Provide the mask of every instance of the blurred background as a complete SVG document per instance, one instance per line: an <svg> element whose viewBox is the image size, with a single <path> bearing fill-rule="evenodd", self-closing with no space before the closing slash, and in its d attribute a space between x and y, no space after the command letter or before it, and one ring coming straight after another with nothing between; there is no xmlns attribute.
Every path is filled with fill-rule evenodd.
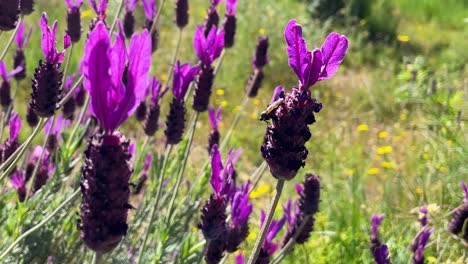
<svg viewBox="0 0 468 264"><path fill-rule="evenodd" d="M380 236L387 241L394 263L406 263L412 254L407 248L419 228L417 224L419 207L427 204L431 223L437 227L435 235L440 241L428 247L429 263L464 263L466 254L461 243L444 232L448 213L459 204L462 198L459 182L468 180L468 149L466 127L468 108L468 34L468 8L465 0L433 0L417 1L395 0L251 0L239 0L237 11L237 31L234 48L227 50L214 86L211 104L223 107L221 134L227 133L235 113L239 110L251 69L251 60L258 37L266 35L270 40L269 56L271 62L264 68L265 78L259 95L249 103L241 116L240 124L233 134L231 146L245 149L236 167L241 179L246 179L263 160L259 151L266 125L257 118L270 101L273 89L281 84L290 89L297 84L296 76L288 66L283 33L286 23L293 18L302 26L309 49L320 47L329 32L336 31L349 37L350 48L343 64L333 79L313 86L313 96L323 103L323 110L316 116L317 122L310 127L313 135L308 144L309 154L306 164L294 181L300 182L304 173L311 172L320 175L322 182L321 210L316 219L315 232L303 250L296 249L292 255L286 259L287 263L371 263L368 247L369 224L372 213L386 213ZM31 74L42 56L38 24L41 12L47 12L50 21L59 20L59 37L64 33L66 8L63 0L37 1L34 14L25 17L26 25L33 24L33 35L25 51L27 62L27 72ZM174 20L174 1L166 1L159 26L160 35L159 48L153 55L152 74L160 80L165 80L177 36ZM203 23L209 0L190 0L190 24L184 30L179 59L184 62L196 63L192 42L196 25ZM208 157L205 147L209 128L206 113L198 123L194 149L191 153L188 171L198 172L201 165ZM267 206L274 179L266 173L252 196L255 202L255 219L259 214L259 208ZM23 82L19 90L20 100L15 100L15 109L24 117L31 87L30 80ZM132 119L123 126L129 138L138 138L143 133L139 123ZM71 69L77 73L84 45L83 40L74 47ZM87 1L82 8L82 26L86 31L89 21L96 15ZM137 28L142 28L144 21L143 9L140 1L136 12ZM118 1L110 0L107 14L112 19L118 5ZM282 202L295 192L293 184L288 184ZM31 133L26 124L21 131L21 141ZM13 55L12 51L4 58L10 70L12 64ZM156 144L164 145L162 129L157 134ZM165 98L162 103L163 113L167 112L169 99ZM2 33L0 45L2 51L7 35L12 33ZM253 244L257 230L249 238ZM224 13L224 5L221 5L220 15ZM259 226L254 220L250 225Z"/></svg>

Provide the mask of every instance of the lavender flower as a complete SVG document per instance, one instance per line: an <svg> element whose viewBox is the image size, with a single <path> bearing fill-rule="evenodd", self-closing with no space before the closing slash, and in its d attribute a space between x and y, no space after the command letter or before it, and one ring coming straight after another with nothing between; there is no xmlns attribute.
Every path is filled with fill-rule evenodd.
<svg viewBox="0 0 468 264"><path fill-rule="evenodd" d="M10 179L12 186L16 189L18 197L19 202L23 202L25 198L27 193L26 186L26 180L25 176L23 172L15 171L13 175L12 175Z"/></svg>
<svg viewBox="0 0 468 264"><path fill-rule="evenodd" d="M448 229L452 234L456 235L462 232L463 227L464 223L468 221L468 189L464 182L461 182L461 186L465 196L463 204L458 207L453 214L451 219L448 225ZM468 228L466 228L463 236L466 241L468 241Z"/></svg>
<svg viewBox="0 0 468 264"><path fill-rule="evenodd" d="M20 0L20 8L21 14L26 15L31 14L34 10L34 1L32 0Z"/></svg>
<svg viewBox="0 0 468 264"><path fill-rule="evenodd" d="M74 101L76 105L76 106L80 107L84 106L86 94L86 90L83 85L80 85L75 91L74 95L73 96Z"/></svg>
<svg viewBox="0 0 468 264"><path fill-rule="evenodd" d="M24 29L25 25L23 21L19 27L17 33L15 37L15 42L17 46L17 48L14 55L14 68L22 67L22 70L16 73L14 77L18 81L19 81L23 80L26 76L26 62L24 52L24 48L25 46L28 42L30 38L32 31L32 27L29 28L29 31L26 37L24 35Z"/></svg>
<svg viewBox="0 0 468 264"><path fill-rule="evenodd" d="M144 160L144 164L143 171L134 187L132 194L137 195L141 193L146 182L149 178L149 171L151 167L153 156L152 154L147 154ZM130 154L131 153L133 152L129 150Z"/></svg>
<svg viewBox="0 0 468 264"><path fill-rule="evenodd" d="M40 25L42 32L42 50L45 57L45 61L40 61L38 66L35 71L34 77L32 81L32 90L30 103L31 107L39 117L50 117L54 114L62 92L61 86L63 73L60 69L60 65L65 56L65 50L59 53L57 52L55 39L57 30L57 21L54 22L52 28L48 27L48 21L46 13L43 13L40 21ZM70 37L65 34L64 39L64 49L68 48L71 44Z"/></svg>
<svg viewBox="0 0 468 264"><path fill-rule="evenodd" d="M217 111L212 107L208 110L209 118L211 129L210 133L208 137L208 143L207 148L208 152L211 152L212 147L216 144L217 145L219 144L220 136L220 134L218 128L219 124L221 121L221 114L222 108L220 105Z"/></svg>
<svg viewBox="0 0 468 264"><path fill-rule="evenodd" d="M109 32L103 22L98 22L95 29L91 33L86 44L82 68L85 79L84 86L89 91L91 99L91 109L98 122L104 134L97 133L92 136L85 152L85 159L82 171L81 189L83 196L81 208L81 219L78 225L81 231L81 237L88 247L97 252L103 253L108 252L117 246L122 238L126 234L128 226L126 222L129 205L130 190L128 181L132 173L132 168L130 163L129 142L119 133L114 132L135 110L145 94L151 57L151 40L147 30L132 36L128 51L125 45L125 38L121 24L114 43L112 46Z"/></svg>
<svg viewBox="0 0 468 264"><path fill-rule="evenodd" d="M282 228L286 222L286 217L284 216L279 220L273 220L270 225L265 239L263 242L259 255L257 259L256 264L266 264L270 262L270 257L276 252L278 248L278 244L274 243L273 240ZM265 213L262 208L261 215L261 226L263 226L265 219Z"/></svg>
<svg viewBox="0 0 468 264"><path fill-rule="evenodd" d="M241 251L239 254L235 256L235 263L238 264L243 264L245 263L245 259L243 254L242 253Z"/></svg>
<svg viewBox="0 0 468 264"><path fill-rule="evenodd" d="M390 261L388 247L379 240L378 231L384 217L384 214L378 215L373 214L375 215L372 216L371 223L370 249L373 256L376 264L391 264L391 259Z"/></svg>
<svg viewBox="0 0 468 264"><path fill-rule="evenodd" d="M182 65L181 66L179 60L174 66L174 71L172 91L173 91L174 97L170 105L170 109L169 113L167 117L165 134L166 136L166 144L177 144L181 141L185 125L185 113L186 111L184 98L188 90L189 85L193 80L199 68L198 66L191 67L189 63Z"/></svg>
<svg viewBox="0 0 468 264"><path fill-rule="evenodd" d="M79 41L81 37L81 17L80 8L83 3L83 0L65 0L66 3L68 7L66 21L67 19L67 29L66 31L68 35L69 35L72 42L75 43Z"/></svg>
<svg viewBox="0 0 468 264"><path fill-rule="evenodd" d="M226 242L226 251L232 253L236 251L241 243L247 238L249 231L248 220L253 208L253 204L249 204L250 181L247 184L236 190L231 199L231 220L227 227Z"/></svg>
<svg viewBox="0 0 468 264"><path fill-rule="evenodd" d="M226 14L224 20L223 28L225 33L224 40L225 44L225 48L229 48L233 47L234 43L234 39L236 31L236 12L237 0L226 0Z"/></svg>
<svg viewBox="0 0 468 264"><path fill-rule="evenodd" d="M46 148L52 155L55 154L56 150L57 150L59 145L59 141L61 141L61 132L65 130L70 124L70 120L67 120L63 115L59 115L53 126L54 127L51 127L53 120L54 119L50 119L46 124L45 123L44 130L46 134L50 132L47 143L46 144Z"/></svg>
<svg viewBox="0 0 468 264"><path fill-rule="evenodd" d="M0 30L3 31L8 31L14 29L16 25L20 11L19 0L0 0Z"/></svg>
<svg viewBox="0 0 468 264"><path fill-rule="evenodd" d="M302 28L293 19L286 25L285 38L288 46L287 50L289 58L289 63L299 78L300 84L299 88L295 88L283 98L270 105L266 115L261 120L273 120L268 125L261 150L263 158L267 161L273 176L278 179L290 180L295 177L299 169L305 165L304 161L309 153L304 144L312 137L308 125L315 122L314 112L318 113L323 105L311 97L311 93L308 88L317 81L330 78L337 70L346 53L347 47L347 38L334 33L329 35L321 50L315 49L312 61L312 53L306 49L305 41L302 37Z"/></svg>
<svg viewBox="0 0 468 264"><path fill-rule="evenodd" d="M261 86L262 82L264 78L263 67L269 63L269 59L267 53L269 42L268 37L264 36L265 37L259 37L256 48L255 54L252 60L253 67L253 71L250 76L245 91L249 97L256 97Z"/></svg>
<svg viewBox="0 0 468 264"><path fill-rule="evenodd" d="M5 112L10 106L12 102L11 94L11 90L10 79L17 74L23 70L23 66L19 66L14 69L9 73L7 72L5 63L2 61L0 61L0 75L1 79L0 88L0 105L4 108Z"/></svg>
<svg viewBox="0 0 468 264"><path fill-rule="evenodd" d="M33 194L42 188L46 183L55 170L55 166L50 160L50 154L48 150L41 147L43 146L36 146L34 149L32 154L29 159L28 163L29 171L26 172L26 178L28 181L31 177L35 167L38 162L40 162L34 180L31 190ZM42 160L40 158L42 154Z"/></svg>
<svg viewBox="0 0 468 264"><path fill-rule="evenodd" d="M218 27L219 23L219 15L217 9L217 5L215 4L211 4L207 12L207 14L205 18L205 22L204 29L203 33L205 37L207 37L211 30L213 26L216 27Z"/></svg>
<svg viewBox="0 0 468 264"><path fill-rule="evenodd" d="M75 97L73 95L63 106L62 110L64 118L68 119L69 120L73 120L74 114L76 107ZM67 93L72 89L73 83L75 76L75 74L71 74L66 80L65 85L65 89L67 92Z"/></svg>
<svg viewBox="0 0 468 264"><path fill-rule="evenodd" d="M420 213L419 220L422 227L426 226L427 224L428 219L427 218L428 211L426 207L427 206L422 206L420 209Z"/></svg>
<svg viewBox="0 0 468 264"><path fill-rule="evenodd" d="M193 43L197 55L201 62L200 71L196 80L195 85L193 104L192 105L193 109L199 112L203 112L207 110L214 80L214 69L212 66L213 61L219 57L224 47L224 31L217 31L216 26L213 26L206 38L203 33L203 27L199 26L196 31Z"/></svg>
<svg viewBox="0 0 468 264"><path fill-rule="evenodd" d="M282 246L283 247L296 235L295 242L299 244L304 244L308 239L314 227L314 221L315 223L314 215L318 212L320 196L320 184L319 177L313 174L307 174L304 181L303 185L296 185L296 190L300 198L294 204L294 212L292 212L292 203L290 198L287 203L283 208L288 222L288 229L284 236ZM301 227L302 226L300 233L297 233Z"/></svg>
<svg viewBox="0 0 468 264"><path fill-rule="evenodd" d="M145 134L149 136L153 136L157 131L159 126L158 124L160 112L160 108L159 101L164 95L168 91L167 87L165 90L161 91L161 85L157 79L153 78L150 83L151 91L151 101L149 110L146 116L144 124L144 128Z"/></svg>
<svg viewBox="0 0 468 264"><path fill-rule="evenodd" d="M137 0L125 0L125 13L123 21L123 25L125 36L128 38L130 38L134 32L135 22L135 18L133 13L135 9L137 4Z"/></svg>
<svg viewBox="0 0 468 264"><path fill-rule="evenodd" d="M39 118L33 109L30 104L29 104L27 108L26 116L26 120L28 124L30 127L34 127L38 124L39 120Z"/></svg>
<svg viewBox="0 0 468 264"><path fill-rule="evenodd" d="M89 31L92 32L95 28L99 21L100 22L104 22L102 23L106 24L106 15L108 0L100 0L99 6L97 5L96 0L89 0L89 2L94 11L96 12L97 16L97 17L92 20L89 26Z"/></svg>
<svg viewBox="0 0 468 264"><path fill-rule="evenodd" d="M13 153L18 149L19 145L18 139L19 133L21 130L21 124L22 126L21 120L16 112L12 112L9 122L9 136L2 146L1 147L1 162L4 163L8 160ZM11 175L16 171L16 167L15 167L10 174Z"/></svg>
<svg viewBox="0 0 468 264"><path fill-rule="evenodd" d="M142 0L145 15L146 19L144 27L150 31L152 29L157 10L156 7L155 0ZM159 36L158 30L155 27L151 33L152 45L152 52L156 51L158 46Z"/></svg>
<svg viewBox="0 0 468 264"><path fill-rule="evenodd" d="M415 252L412 261L413 264L424 264L424 257L423 253L428 241L431 234L433 233L434 229L429 230L425 227L424 229L420 235L418 236L418 240Z"/></svg>
<svg viewBox="0 0 468 264"><path fill-rule="evenodd" d="M188 0L176 0L175 4L175 8L176 24L180 29L184 28L188 23L189 19L189 15L188 13L189 7Z"/></svg>

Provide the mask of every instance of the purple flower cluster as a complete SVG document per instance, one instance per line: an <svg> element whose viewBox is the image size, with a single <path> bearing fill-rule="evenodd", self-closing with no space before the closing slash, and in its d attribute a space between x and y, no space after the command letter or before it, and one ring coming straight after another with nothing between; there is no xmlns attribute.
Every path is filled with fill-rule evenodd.
<svg viewBox="0 0 468 264"><path fill-rule="evenodd" d="M276 236L283 227L287 219L285 215L279 220L273 220L270 225L268 229L266 237L261 247L260 252L256 261L256 264L266 264L270 263L270 257L276 252L279 247L279 245L273 241ZM261 226L263 226L265 219L265 213L262 208L261 215Z"/></svg>
<svg viewBox="0 0 468 264"><path fill-rule="evenodd" d="M79 41L81 37L81 17L80 8L83 3L83 0L67 0L65 1L66 3L68 8L67 13L67 28L66 32L70 37L72 42L75 43Z"/></svg>
<svg viewBox="0 0 468 264"><path fill-rule="evenodd" d="M0 86L0 104L4 110L6 112L12 103L11 92L11 88L10 79L14 76L21 72L23 69L22 65L15 68L15 69L8 73L6 67L5 63L2 61L0 61L0 75L1 79Z"/></svg>
<svg viewBox="0 0 468 264"><path fill-rule="evenodd" d="M284 33L287 46L287 51L289 59L289 64L296 74L299 80L299 87L293 88L291 92L281 97L269 106L266 115L262 120L271 120L267 127L263 145L261 147L262 156L267 162L274 177L278 179L290 180L295 177L299 169L305 165L304 161L309 153L304 144L312 137L308 125L315 123L314 113L318 113L322 109L322 104L312 97L309 88L318 81L330 78L337 70L347 52L348 42L345 36L332 33L328 36L321 49L316 49L312 52L307 49L305 41L302 36L302 27L292 19L287 25Z"/></svg>
<svg viewBox="0 0 468 264"><path fill-rule="evenodd" d="M464 193L464 200L462 204L457 208L453 214L451 219L448 225L448 229L452 234L457 235L461 233L462 233L464 224L468 222L468 189L465 183L461 181L461 186ZM463 239L468 242L468 227L464 229L463 235ZM465 225L468 226L468 224Z"/></svg>
<svg viewBox="0 0 468 264"><path fill-rule="evenodd" d="M388 247L380 241L378 233L378 230L381 224L385 214L377 215L374 214L372 217L371 222L370 248L372 254L374 258L376 264L391 264L391 260L390 260Z"/></svg>
<svg viewBox="0 0 468 264"><path fill-rule="evenodd" d="M253 71L251 74L248 82L245 91L249 97L253 97L257 96L259 90L262 84L264 78L263 67L269 63L269 59L267 53L269 44L269 40L267 36L263 36L258 38L256 49L255 53L252 59Z"/></svg>
<svg viewBox="0 0 468 264"><path fill-rule="evenodd" d="M160 106L159 102L160 100L168 90L167 88L162 91L160 82L156 78L152 78L149 85L148 93L150 89L151 92L150 106L146 114L146 105L145 108L145 113L144 122L143 126L145 134L149 136L153 136L155 134L159 127ZM143 101L140 104L139 109L141 105L145 105Z"/></svg>
<svg viewBox="0 0 468 264"><path fill-rule="evenodd" d="M26 45L29 41L32 31L32 27L30 27L27 35L25 37L24 32L25 25L23 21L19 26L18 31L15 37L15 43L17 47L17 48L14 55L14 68L22 67L21 71L17 72L14 76L17 81L18 81L22 80L26 78L26 61L24 53L24 49Z"/></svg>
<svg viewBox="0 0 468 264"><path fill-rule="evenodd" d="M220 135L218 128L221 121L221 116L222 108L220 105L216 111L212 106L208 111L210 125L211 129L208 138L207 150L210 153L213 146L215 145L219 145Z"/></svg>
<svg viewBox="0 0 468 264"><path fill-rule="evenodd" d="M6 31L13 30L15 27L19 17L20 9L20 1L18 0L0 0L0 30L2 31Z"/></svg>

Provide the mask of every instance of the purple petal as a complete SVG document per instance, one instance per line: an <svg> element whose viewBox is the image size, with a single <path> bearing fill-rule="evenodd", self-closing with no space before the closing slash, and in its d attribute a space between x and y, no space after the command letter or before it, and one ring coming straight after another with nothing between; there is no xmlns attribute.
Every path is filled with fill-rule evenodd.
<svg viewBox="0 0 468 264"><path fill-rule="evenodd" d="M144 12L147 19L152 21L156 15L157 7L156 9L155 1L153 0L142 0L143 5L144 9Z"/></svg>
<svg viewBox="0 0 468 264"><path fill-rule="evenodd" d="M64 35L64 41L63 39L64 45L64 49L66 49L71 46L72 43L71 40L70 36L67 34Z"/></svg>
<svg viewBox="0 0 468 264"><path fill-rule="evenodd" d="M219 106L217 111L215 111L214 107L210 107L209 112L209 118L210 124L212 129L217 130L218 128L218 126L221 120L221 116L222 106Z"/></svg>
<svg viewBox="0 0 468 264"><path fill-rule="evenodd" d="M40 22L39 24L42 32L42 41L41 46L43 53L44 57L48 58L49 50L51 49L50 44L50 40L51 36L50 34L50 30L48 26L48 21L47 14L44 12L41 17Z"/></svg>
<svg viewBox="0 0 468 264"><path fill-rule="evenodd" d="M73 0L65 0L65 2L69 9L73 8L74 7L72 1Z"/></svg>
<svg viewBox="0 0 468 264"><path fill-rule="evenodd" d="M314 49L313 53L308 52L307 57L310 58L308 61L312 61L304 68L303 76L303 81L302 79L303 89L306 89L313 85L319 80L320 72L322 68L323 64L322 55L321 51L317 49Z"/></svg>
<svg viewBox="0 0 468 264"><path fill-rule="evenodd" d="M95 0L89 0L91 6L97 14L99 14L99 10L98 8Z"/></svg>
<svg viewBox="0 0 468 264"><path fill-rule="evenodd" d="M273 94L270 104L272 104L277 101L280 97L281 93L283 93L284 95L285 90L283 86L281 85L280 85L276 87Z"/></svg>
<svg viewBox="0 0 468 264"><path fill-rule="evenodd" d="M228 15L235 16L236 12L237 0L226 0L226 12Z"/></svg>
<svg viewBox="0 0 468 264"><path fill-rule="evenodd" d="M463 182L460 183L460 184L462 188L463 192L464 190L465 197L464 202L468 204L468 189L465 183Z"/></svg>
<svg viewBox="0 0 468 264"><path fill-rule="evenodd" d="M144 161L144 166L143 170L146 172L148 172L151 167L153 155L151 154L147 154Z"/></svg>
<svg viewBox="0 0 468 264"><path fill-rule="evenodd" d="M20 27L19 25L17 33L15 37L15 42L19 49L22 49L24 46L24 31L25 23L23 22L21 22Z"/></svg>
<svg viewBox="0 0 468 264"><path fill-rule="evenodd" d="M0 61L0 75L6 82L8 79L8 72L7 74L6 64L2 61Z"/></svg>
<svg viewBox="0 0 468 264"><path fill-rule="evenodd" d="M296 184L295 187L297 193L300 194L303 190L304 189L302 185L300 184Z"/></svg>
<svg viewBox="0 0 468 264"><path fill-rule="evenodd" d="M217 145L216 144L212 147L211 154L211 159L212 171L211 173L210 182L214 191L215 195L220 195L222 190L222 189L224 183L222 178L221 177L221 171L223 170L223 166L221 158L221 155Z"/></svg>
<svg viewBox="0 0 468 264"><path fill-rule="evenodd" d="M14 112L11 114L9 126L10 130L9 140L13 142L16 141L17 141L19 133L21 129L21 120L17 113L15 112Z"/></svg>
<svg viewBox="0 0 468 264"><path fill-rule="evenodd" d="M198 58L204 63L208 65L209 63L209 58L206 58L205 55L205 45L204 30L203 26L198 26L196 31L195 32L194 40L193 42L194 48Z"/></svg>
<svg viewBox="0 0 468 264"><path fill-rule="evenodd" d="M11 177L10 180L12 184L15 189L19 189L24 187L26 183L25 175L17 170L16 170Z"/></svg>
<svg viewBox="0 0 468 264"><path fill-rule="evenodd" d="M294 71L299 79L300 80L304 80L303 71L303 67L307 64L307 60L308 60L306 56L308 51L307 50L306 43L302 35L302 27L293 19L288 22L285 29L284 35L287 46L288 62L290 66Z"/></svg>
<svg viewBox="0 0 468 264"><path fill-rule="evenodd" d="M236 264L243 264L245 263L244 256L241 252L237 255L236 254L235 260Z"/></svg>
<svg viewBox="0 0 468 264"><path fill-rule="evenodd" d="M332 32L327 37L321 49L323 57L324 66L319 79L320 81L328 79L334 75L337 71L339 66L342 62L347 52L348 46L348 39L343 35L339 35L338 33Z"/></svg>
<svg viewBox="0 0 468 264"><path fill-rule="evenodd" d="M150 81L151 93L151 104L152 106L156 106L157 105L159 100L165 93L168 89L167 88L163 91L161 91L161 84L156 78L152 78L151 83Z"/></svg>
<svg viewBox="0 0 468 264"><path fill-rule="evenodd" d="M137 0L124 0L126 1L125 4L126 10L132 12L135 10L137 4Z"/></svg>

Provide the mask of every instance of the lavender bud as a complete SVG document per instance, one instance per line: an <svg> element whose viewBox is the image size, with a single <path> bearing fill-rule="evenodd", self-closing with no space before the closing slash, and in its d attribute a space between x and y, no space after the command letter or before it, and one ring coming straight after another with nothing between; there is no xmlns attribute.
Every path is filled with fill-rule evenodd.
<svg viewBox="0 0 468 264"><path fill-rule="evenodd" d="M459 207L456 210L453 214L451 219L448 225L448 229L451 233L456 235L462 232L462 231L464 224L468 219L468 203L464 203ZM465 229L465 237L467 232Z"/></svg>
<svg viewBox="0 0 468 264"><path fill-rule="evenodd" d="M15 51L14 58L14 67L12 68L16 68L20 66L24 67L22 69L22 70L15 74L14 78L18 81L25 79L26 75L26 62L24 52L22 49L18 49Z"/></svg>
<svg viewBox="0 0 468 264"><path fill-rule="evenodd" d="M211 94L212 87L214 80L214 68L209 65L202 64L199 74L195 81L195 87L193 95L193 101L192 108L199 112L203 112L208 109L209 101Z"/></svg>
<svg viewBox="0 0 468 264"><path fill-rule="evenodd" d="M40 190L47 182L47 181L49 178L49 172L46 167L45 169L43 166L39 166L38 171L37 169L36 175L34 179L33 185L31 190L33 194Z"/></svg>
<svg viewBox="0 0 468 264"><path fill-rule="evenodd" d="M217 7L211 6L210 7L205 18L205 22L204 33L205 37L208 36L209 33L212 27L214 26L218 27L219 21L219 15L216 8Z"/></svg>
<svg viewBox="0 0 468 264"><path fill-rule="evenodd" d="M63 113L64 118L68 119L69 120L73 120L76 107L75 99L72 97L64 103L62 111Z"/></svg>
<svg viewBox="0 0 468 264"><path fill-rule="evenodd" d="M225 239L226 247L226 251L230 253L233 253L238 250L239 246L247 237L249 233L249 228L247 223L244 224L239 226L231 224L228 226L226 235Z"/></svg>
<svg viewBox="0 0 468 264"><path fill-rule="evenodd" d="M57 104L60 99L62 91L61 87L62 81L63 72L60 71L60 65L55 63L51 63L46 61L40 61L38 67L36 68L34 76L32 80L32 88L31 99L30 104L35 113L40 117L49 117L53 116L57 108Z"/></svg>
<svg viewBox="0 0 468 264"><path fill-rule="evenodd" d="M81 15L79 7L74 7L69 9L68 8L66 20L67 20L67 27L66 32L70 37L71 41L74 43L79 42L79 41L81 37Z"/></svg>
<svg viewBox="0 0 468 264"><path fill-rule="evenodd" d="M129 179L133 171L130 164L129 141L119 134L107 135L97 134L91 137L87 148L85 152L85 161L82 169L81 190L83 197L81 208L81 219L78 225L81 232L81 239L85 242L88 247L97 252L104 253L108 252L115 248L126 234L128 227L126 222L128 210L131 206L128 204L130 192L129 185Z"/></svg>
<svg viewBox="0 0 468 264"><path fill-rule="evenodd" d="M319 177L313 174L307 174L305 178L304 183L302 189L299 193L300 197L299 202L299 206L300 212L306 215L313 215L317 213L319 208L320 194L320 184Z"/></svg>
<svg viewBox="0 0 468 264"><path fill-rule="evenodd" d="M123 21L123 27L126 38L130 38L134 32L135 22L135 18L133 12L129 11L128 10L125 14Z"/></svg>
<svg viewBox="0 0 468 264"><path fill-rule="evenodd" d="M256 259L256 264L269 264L270 262L270 256L269 252L262 247L258 256L257 261Z"/></svg>
<svg viewBox="0 0 468 264"><path fill-rule="evenodd" d="M50 152L48 153L54 154L58 148L58 139L56 134L52 133L51 133L48 138L47 142L46 143L46 149Z"/></svg>
<svg viewBox="0 0 468 264"><path fill-rule="evenodd" d="M186 111L185 106L183 101L174 98L170 105L170 109L169 113L167 117L165 134L166 136L166 144L177 144L181 141L185 126L185 115Z"/></svg>
<svg viewBox="0 0 468 264"><path fill-rule="evenodd" d="M18 16L20 12L19 4L19 0L0 0L0 30L3 31L8 31L13 29L16 27L16 23L18 19Z"/></svg>
<svg viewBox="0 0 468 264"><path fill-rule="evenodd" d="M259 37L256 48L256 51L253 60L253 64L257 69L261 69L262 68L267 64L268 64L268 58L267 53L269 44L269 40L268 37L264 36L263 37Z"/></svg>
<svg viewBox="0 0 468 264"><path fill-rule="evenodd" d="M157 132L158 128L158 124L160 113L160 109L159 105L155 105L155 106L150 107L148 114L146 117L144 124L144 130L146 135L151 136L152 136Z"/></svg>
<svg viewBox="0 0 468 264"><path fill-rule="evenodd" d="M210 241L219 239L225 234L226 230L226 206L225 201L223 197L218 197L212 194L209 199L201 209L201 222L198 227L201 229L204 236L206 240Z"/></svg>
<svg viewBox="0 0 468 264"><path fill-rule="evenodd" d="M223 24L224 32L224 46L225 48L229 48L233 47L235 38L236 28L236 17L232 15L226 15L224 19L224 26Z"/></svg>
<svg viewBox="0 0 468 264"><path fill-rule="evenodd" d="M224 242L221 240L216 240L214 241L210 241L206 252L204 258L207 264L215 264L220 263L220 262L224 256L223 251L224 253Z"/></svg>
<svg viewBox="0 0 468 264"><path fill-rule="evenodd" d="M135 111L135 116L136 120L140 121L140 122L145 120L147 113L147 106L145 102L143 100L138 106Z"/></svg>
<svg viewBox="0 0 468 264"><path fill-rule="evenodd" d="M0 84L0 104L5 111L8 109L12 102L11 93L11 86L9 82L5 80L2 80Z"/></svg>
<svg viewBox="0 0 468 264"><path fill-rule="evenodd" d="M255 74L255 71L251 74L246 88L246 93L248 93L248 96L252 98L257 96L259 90L262 84L263 78L264 80L264 75L263 70L259 69L257 74Z"/></svg>
<svg viewBox="0 0 468 264"><path fill-rule="evenodd" d="M188 0L176 0L175 6L176 22L176 23L179 28L183 28L188 24L189 16L188 11L189 7Z"/></svg>
<svg viewBox="0 0 468 264"><path fill-rule="evenodd" d="M6 140L4 144L1 149L1 160L2 164L7 161L10 156L19 148L19 144L16 139L15 141ZM17 170L15 166L14 169L13 168L12 173Z"/></svg>
<svg viewBox="0 0 468 264"><path fill-rule="evenodd" d="M76 93L74 95L74 100L77 106L80 107L84 106L86 94L86 90L84 89L83 85L80 85L77 89Z"/></svg>
<svg viewBox="0 0 468 264"><path fill-rule="evenodd" d="M20 0L20 4L21 14L26 15L31 14L34 10L34 1L32 0Z"/></svg>
<svg viewBox="0 0 468 264"><path fill-rule="evenodd" d="M263 157L270 167L270 171L275 178L289 180L293 179L296 175L299 169L305 165L305 160L308 154L305 144L310 138L311 134L308 126L312 121L313 112L317 112L321 109L321 105L306 92L293 87L293 91L273 104L279 104L275 109L270 111L272 121L268 124L261 151Z"/></svg>
<svg viewBox="0 0 468 264"><path fill-rule="evenodd" d="M211 153L211 150L214 144L219 145L220 135L219 131L217 130L211 130L211 131L208 137L208 142L207 147L208 153Z"/></svg>
<svg viewBox="0 0 468 264"><path fill-rule="evenodd" d="M39 120L39 118L35 112L34 111L30 104L28 104L26 116L26 120L28 124L30 127L34 127L38 124Z"/></svg>

